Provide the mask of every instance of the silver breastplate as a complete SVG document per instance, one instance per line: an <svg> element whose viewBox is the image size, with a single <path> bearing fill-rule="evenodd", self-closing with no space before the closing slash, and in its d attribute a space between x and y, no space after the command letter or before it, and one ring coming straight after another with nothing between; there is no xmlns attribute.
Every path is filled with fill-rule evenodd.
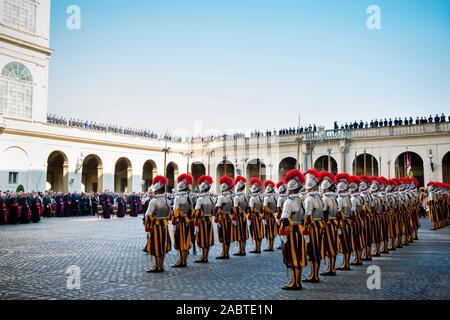
<svg viewBox="0 0 450 320"><path fill-rule="evenodd" d="M161 198L156 198L153 200L151 200L155 202L154 205L154 214L155 214L157 218L165 218L169 215L170 211L170 209L165 197L159 197Z"/></svg>
<svg viewBox="0 0 450 320"><path fill-rule="evenodd" d="M187 216L191 215L191 208L192 208L189 197L187 194L182 194L178 195L176 200L175 202L177 207L173 209L180 209L183 213L183 214Z"/></svg>
<svg viewBox="0 0 450 320"><path fill-rule="evenodd" d="M243 194L239 196L238 201L238 205L241 210L245 212L246 211L247 211L248 206L248 202L244 194Z"/></svg>
<svg viewBox="0 0 450 320"><path fill-rule="evenodd" d="M260 197L259 196L255 196L254 207L254 208L257 212L261 212L263 203L262 202Z"/></svg>
<svg viewBox="0 0 450 320"><path fill-rule="evenodd" d="M300 198L297 197L295 198L287 200L289 201L289 209L291 212L291 219L293 222L298 224L303 222L304 216L304 211Z"/></svg>
<svg viewBox="0 0 450 320"><path fill-rule="evenodd" d="M205 196L201 196L200 198L201 204L201 209L203 212L204 216L212 216L214 209L214 205L212 197L209 195Z"/></svg>
<svg viewBox="0 0 450 320"><path fill-rule="evenodd" d="M231 196L232 195L226 195L223 200L222 207L225 213L230 214L232 211L233 206L233 202Z"/></svg>
<svg viewBox="0 0 450 320"><path fill-rule="evenodd" d="M272 195L269 195L268 198L269 198L268 201L268 207L269 209L272 213L277 211L277 205L275 199L276 198Z"/></svg>

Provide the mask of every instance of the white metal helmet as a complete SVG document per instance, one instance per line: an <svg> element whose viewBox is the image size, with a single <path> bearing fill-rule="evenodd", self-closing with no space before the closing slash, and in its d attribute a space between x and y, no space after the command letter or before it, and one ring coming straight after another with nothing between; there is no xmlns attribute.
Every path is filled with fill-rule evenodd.
<svg viewBox="0 0 450 320"><path fill-rule="evenodd" d="M262 187L262 183L260 179L258 178L253 178L250 180L251 192L253 193L257 193L261 191Z"/></svg>
<svg viewBox="0 0 450 320"><path fill-rule="evenodd" d="M203 192L209 189L213 183L213 181L212 177L208 176L202 176L198 179L198 183L200 192Z"/></svg>
<svg viewBox="0 0 450 320"><path fill-rule="evenodd" d="M351 176L345 173L341 173L341 174L336 175L335 180L336 186L336 190L339 192L344 192L348 190L350 183L351 185L352 180Z"/></svg>
<svg viewBox="0 0 450 320"><path fill-rule="evenodd" d="M293 169L287 173L284 180L287 185L287 188L289 191L293 191L298 189L305 185L305 178L303 174L299 170L295 169Z"/></svg>
<svg viewBox="0 0 450 320"><path fill-rule="evenodd" d="M235 188L237 191L241 190L245 188L246 184L247 181L245 177L239 176L235 178Z"/></svg>
<svg viewBox="0 0 450 320"><path fill-rule="evenodd" d="M163 188L165 188L168 182L167 178L163 176L156 176L153 180L153 191L155 192L159 191Z"/></svg>

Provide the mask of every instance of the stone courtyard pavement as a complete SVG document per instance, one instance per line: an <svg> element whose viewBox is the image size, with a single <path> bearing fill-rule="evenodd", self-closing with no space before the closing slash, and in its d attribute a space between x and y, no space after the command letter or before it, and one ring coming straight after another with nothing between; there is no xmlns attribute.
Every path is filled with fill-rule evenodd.
<svg viewBox="0 0 450 320"><path fill-rule="evenodd" d="M102 299L137 300L174 299L178 300L233 299L394 299L450 299L450 227L436 232L430 231L429 221L423 219L420 240L409 246L391 253L348 272L339 272L337 277L323 278L321 284L304 284L303 291L287 292L279 289L288 282L287 271L282 262L281 252L235 257L223 262L214 258L220 253L220 244L211 249L210 264L206 265L192 263L196 256L190 255L188 269L174 269L169 266L177 261L176 251L172 251L166 260L166 272L162 274L148 274L144 272L150 267L150 258L142 251L145 241L141 218L129 218L121 220L97 220L93 218L47 219L36 225L0 226L0 300L17 299ZM381 269L381 290L369 290L366 283L369 276L366 272L369 265L378 265ZM74 265L81 269L81 288L77 290L68 290L66 269ZM309 274L309 268L305 268L304 275ZM230 251L235 252L235 245Z"/></svg>

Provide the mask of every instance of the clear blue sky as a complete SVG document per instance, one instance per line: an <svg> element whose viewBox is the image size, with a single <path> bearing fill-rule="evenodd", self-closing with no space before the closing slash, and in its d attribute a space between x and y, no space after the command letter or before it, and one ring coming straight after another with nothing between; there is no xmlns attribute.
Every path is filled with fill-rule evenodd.
<svg viewBox="0 0 450 320"><path fill-rule="evenodd" d="M179 126L192 130L195 121L202 121L204 129L277 128L297 125L299 113L302 124L317 123L331 127L334 120L341 121L412 115L426 115L445 112L450 114L450 1L400 0L349 0L343 1L257 0L52 0L51 46L54 50L50 68L49 99L49 112L63 115L162 131ZM82 30L72 32L66 28L66 8L73 3L81 7ZM367 6L375 4L381 8L382 30L372 32L366 28Z"/></svg>

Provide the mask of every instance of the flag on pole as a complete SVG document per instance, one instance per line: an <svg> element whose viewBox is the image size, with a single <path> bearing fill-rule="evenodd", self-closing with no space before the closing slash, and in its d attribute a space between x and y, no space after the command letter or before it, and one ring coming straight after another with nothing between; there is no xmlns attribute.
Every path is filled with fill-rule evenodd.
<svg viewBox="0 0 450 320"><path fill-rule="evenodd" d="M407 176L409 177L413 177L412 170L410 155L408 151L408 148L406 148L406 168Z"/></svg>

